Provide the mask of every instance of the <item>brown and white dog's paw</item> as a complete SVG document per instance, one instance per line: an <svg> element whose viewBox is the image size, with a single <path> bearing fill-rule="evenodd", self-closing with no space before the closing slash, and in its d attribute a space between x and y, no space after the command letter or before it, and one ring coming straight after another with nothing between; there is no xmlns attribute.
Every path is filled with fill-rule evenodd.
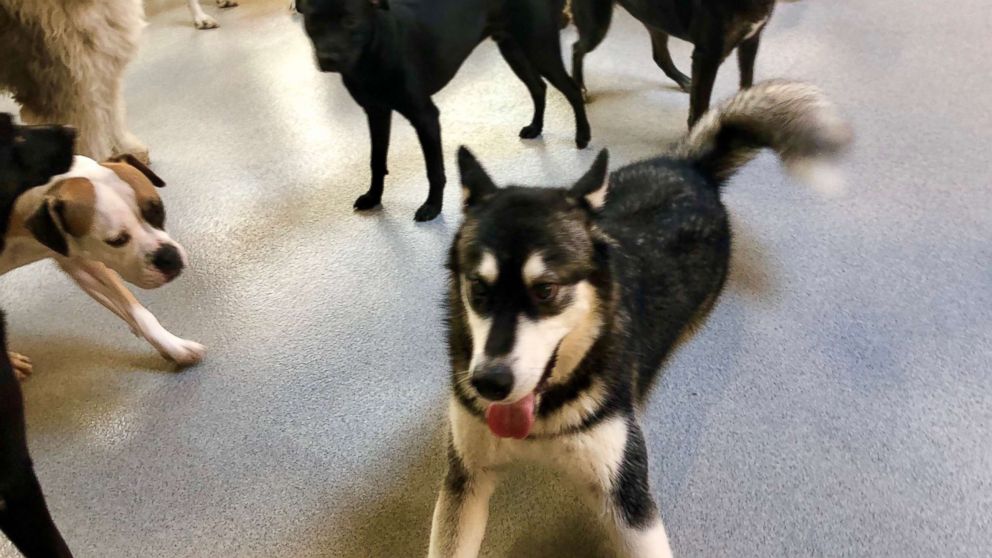
<svg viewBox="0 0 992 558"><path fill-rule="evenodd" d="M208 15L204 14L204 15L196 17L194 20L194 24L197 29L204 30L209 29L213 29L218 27L218 23L215 19Z"/></svg>
<svg viewBox="0 0 992 558"><path fill-rule="evenodd" d="M33 371L33 365L31 360L27 357L18 353L12 352L7 352L16 378L21 381L25 380Z"/></svg>
<svg viewBox="0 0 992 558"><path fill-rule="evenodd" d="M201 344L191 341L179 338L175 338L164 344L160 351L163 356L182 367L194 365L202 360L207 349Z"/></svg>

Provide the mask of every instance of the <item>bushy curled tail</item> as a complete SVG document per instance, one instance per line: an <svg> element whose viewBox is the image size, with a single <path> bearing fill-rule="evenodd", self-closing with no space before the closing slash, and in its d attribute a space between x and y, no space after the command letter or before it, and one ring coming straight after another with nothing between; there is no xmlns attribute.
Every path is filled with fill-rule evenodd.
<svg viewBox="0 0 992 558"><path fill-rule="evenodd" d="M677 147L677 154L695 163L700 170L721 185L763 148L769 148L777 152L783 163L791 173L825 193L836 193L844 187L833 161L852 141L851 127L824 93L812 85L795 81L771 80L758 83L704 114Z"/></svg>

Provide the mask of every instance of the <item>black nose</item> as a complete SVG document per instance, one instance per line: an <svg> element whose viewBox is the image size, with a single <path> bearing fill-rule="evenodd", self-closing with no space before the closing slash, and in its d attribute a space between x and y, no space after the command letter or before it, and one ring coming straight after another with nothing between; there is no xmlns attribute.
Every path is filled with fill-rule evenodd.
<svg viewBox="0 0 992 558"><path fill-rule="evenodd" d="M153 255L152 264L171 280L180 274L183 268L183 264L181 256L177 248L172 244L163 244Z"/></svg>
<svg viewBox="0 0 992 558"><path fill-rule="evenodd" d="M507 397L510 393L512 389L514 380L512 371L509 366L502 364L482 366L472 373L471 383L476 390L485 398L491 401L500 401Z"/></svg>

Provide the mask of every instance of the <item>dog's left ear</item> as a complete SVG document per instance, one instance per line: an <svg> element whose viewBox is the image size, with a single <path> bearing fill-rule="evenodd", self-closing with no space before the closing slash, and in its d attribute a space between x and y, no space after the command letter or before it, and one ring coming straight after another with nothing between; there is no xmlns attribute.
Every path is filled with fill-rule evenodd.
<svg viewBox="0 0 992 558"><path fill-rule="evenodd" d="M55 200L46 197L35 212L25 222L25 226L35 239L43 245L64 256L68 256L69 248L64 234L55 221L51 204Z"/></svg>
<svg viewBox="0 0 992 558"><path fill-rule="evenodd" d="M569 194L577 199L584 199L592 209L597 210L604 205L609 186L608 173L608 161L609 155L607 149L603 149L597 156L591 167L584 176L569 189Z"/></svg>
<svg viewBox="0 0 992 558"><path fill-rule="evenodd" d="M463 197L463 209L466 209L480 202L489 195L497 191L497 187L471 152L465 146L461 146L458 151L458 164L461 178Z"/></svg>
<svg viewBox="0 0 992 558"><path fill-rule="evenodd" d="M153 185L160 188L166 186L166 182L156 174L143 163L131 154L124 154L110 158L108 161L118 163L125 163L135 168L148 178Z"/></svg>

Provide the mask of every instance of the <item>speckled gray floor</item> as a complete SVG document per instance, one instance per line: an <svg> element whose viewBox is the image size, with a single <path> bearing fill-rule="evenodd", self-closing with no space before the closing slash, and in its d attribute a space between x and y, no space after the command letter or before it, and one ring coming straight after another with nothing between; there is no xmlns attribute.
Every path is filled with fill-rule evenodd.
<svg viewBox="0 0 992 558"><path fill-rule="evenodd" d="M458 189L450 186L442 219L416 226L411 216L426 193L423 162L412 129L400 120L394 127L385 210L368 215L353 215L350 202L366 187L368 142L363 115L335 76L317 74L308 42L282 0L245 0L243 7L218 13L221 30L195 32L180 0L152 14L141 54L129 72L127 92L132 129L151 146L156 169L170 184L164 192L172 231L192 254L192 270L172 286L139 295L169 329L210 346L207 361L178 374L47 263L16 271L0 281L15 350L34 356L37 374L25 385L32 450L54 515L78 557L407 557L425 553L435 488L441 478L446 377L440 309L443 252L458 220ZM675 355L646 412L653 485L677 555L707 558L738 556L989 556L992 550L992 197L988 160L992 129L992 83L987 56L992 17L986 1L808 0L778 7L759 55L757 76L809 79L824 86L855 122L858 144L845 165L852 191L845 199L825 201L787 179L771 156L763 156L729 185L725 195L736 229L733 271L726 291L704 329ZM469 143L499 180L559 184L577 177L596 152L573 150L571 113L560 94L551 94L545 137L522 143L515 133L530 118L527 94L487 42L439 97L451 179L455 146ZM647 34L624 13L588 64L594 147L610 146L616 165L655 153L682 132L688 100L652 65ZM525 470L494 499L484 556L603 556L603 534L568 486L549 472ZM719 76L717 98L734 92L737 66L730 61ZM687 71L690 48L677 42L674 58ZM14 553L0 542L0 557Z"/></svg>

